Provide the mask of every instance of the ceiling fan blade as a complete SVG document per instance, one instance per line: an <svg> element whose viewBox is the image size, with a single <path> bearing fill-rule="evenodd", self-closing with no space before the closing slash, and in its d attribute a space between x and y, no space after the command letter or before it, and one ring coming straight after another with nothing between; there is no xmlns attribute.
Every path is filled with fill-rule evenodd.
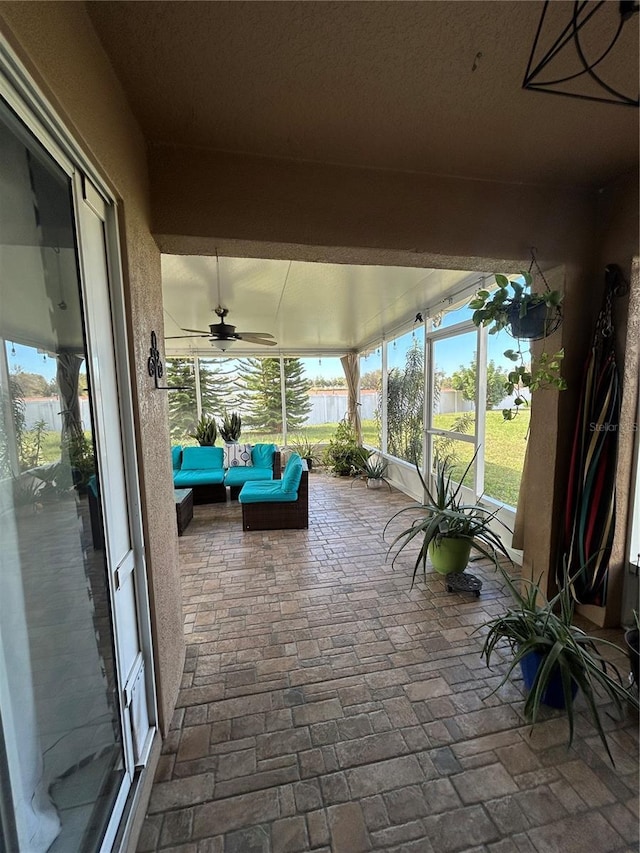
<svg viewBox="0 0 640 853"><path fill-rule="evenodd" d="M263 332L247 331L236 332L244 337L249 336L254 336L264 338L274 338L273 334Z"/></svg>
<svg viewBox="0 0 640 853"><path fill-rule="evenodd" d="M256 334L248 333L237 334L238 339L257 344L261 345L272 346L277 346L277 341L268 339L262 336Z"/></svg>
<svg viewBox="0 0 640 853"><path fill-rule="evenodd" d="M200 334L194 334L175 336L165 336L165 340L179 339L190 338L202 337L206 338L210 337L209 333L202 333Z"/></svg>
<svg viewBox="0 0 640 853"><path fill-rule="evenodd" d="M196 333L200 335L204 335L209 336L210 332L208 331L183 328L182 327L182 331Z"/></svg>

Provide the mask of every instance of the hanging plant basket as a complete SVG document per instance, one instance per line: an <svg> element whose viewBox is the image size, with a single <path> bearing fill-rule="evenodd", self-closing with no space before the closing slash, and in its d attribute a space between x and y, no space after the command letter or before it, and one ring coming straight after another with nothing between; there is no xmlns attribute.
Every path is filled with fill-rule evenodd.
<svg viewBox="0 0 640 853"><path fill-rule="evenodd" d="M508 328L511 335L516 339L539 340L547 337L559 327L562 319L560 308L556 306L549 306L543 301L529 308L524 315L520 316L520 304L511 304L507 310Z"/></svg>

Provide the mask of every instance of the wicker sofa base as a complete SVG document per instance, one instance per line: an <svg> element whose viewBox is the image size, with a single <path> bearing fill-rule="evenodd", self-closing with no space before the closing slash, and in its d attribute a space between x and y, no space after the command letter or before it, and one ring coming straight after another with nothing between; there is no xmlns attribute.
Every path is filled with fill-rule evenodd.
<svg viewBox="0 0 640 853"><path fill-rule="evenodd" d="M243 531L260 530L299 529L308 528L308 513L302 512L297 502L285 503L264 502L260 503L242 504Z"/></svg>
<svg viewBox="0 0 640 853"><path fill-rule="evenodd" d="M298 491L298 499L293 502L271 502L241 503L242 509L243 531L259 530L302 529L308 528L308 472L304 469Z"/></svg>

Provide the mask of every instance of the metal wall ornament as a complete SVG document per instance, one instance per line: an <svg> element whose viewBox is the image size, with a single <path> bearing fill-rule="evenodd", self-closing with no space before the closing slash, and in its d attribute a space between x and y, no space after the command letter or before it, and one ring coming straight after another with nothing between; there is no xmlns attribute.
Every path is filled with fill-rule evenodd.
<svg viewBox="0 0 640 853"><path fill-rule="evenodd" d="M164 369L159 350L157 346L157 337L155 331L151 331L151 345L147 362L147 367L149 375L154 379L154 385L156 390L188 390L188 386L160 386L158 380L162 378L164 374Z"/></svg>
<svg viewBox="0 0 640 853"><path fill-rule="evenodd" d="M640 107L640 96L619 90L625 76L624 85L635 86L638 80L636 63L632 61L626 65L620 60L621 49L628 50L631 56L637 57L637 46L629 48L628 41L637 39L637 25L629 23L640 10L640 3L628 0L615 3L610 0L576 0L573 4L545 1L522 86L523 89L548 93L585 100L636 107ZM567 21L567 10L573 5Z"/></svg>

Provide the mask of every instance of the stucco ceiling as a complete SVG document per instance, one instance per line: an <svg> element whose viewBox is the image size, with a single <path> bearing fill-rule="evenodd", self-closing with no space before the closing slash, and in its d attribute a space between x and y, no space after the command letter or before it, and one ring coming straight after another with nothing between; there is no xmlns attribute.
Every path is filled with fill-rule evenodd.
<svg viewBox="0 0 640 853"><path fill-rule="evenodd" d="M163 297L166 336L182 335L181 328L208 330L209 324L219 321L213 310L219 302L230 310L226 322L237 325L239 331L266 332L274 336L279 346L258 348L264 355L285 352L300 354L329 353L341 354L350 349L360 349L411 324L417 312L425 312L432 305L434 314L443 307L446 294L455 293L478 282L479 274L462 271L428 270L415 268L314 263L297 261L221 257L219 261L219 286L215 258L171 255L163 255L162 260ZM217 352L205 337L174 340L169 337L165 343L166 354L186 353L209 355ZM257 352L256 347L237 342L229 353Z"/></svg>
<svg viewBox="0 0 640 853"><path fill-rule="evenodd" d="M136 2L100 0L85 5L149 145L198 149L524 184L582 185L596 188L634 168L638 159L638 111L632 108L574 100L520 89L542 9L543 2L486 2L457 0L418 2ZM180 334L180 327L203 329L217 320L212 310L220 300L230 311L228 321L245 330L271 332L284 352L339 351L361 347L380 334L386 334L461 284L468 273L235 258L221 258L222 299L215 294L215 258L166 256L162 259L166 335ZM638 85L638 32L635 20L628 24L602 70L611 84L634 95ZM608 2L592 34L583 34L586 54L596 56L616 23L618 3ZM574 0L554 0L550 7L552 29L566 24ZM212 352L207 340L166 341L167 351ZM572 70L561 64L556 77Z"/></svg>
<svg viewBox="0 0 640 853"><path fill-rule="evenodd" d="M88 2L86 6L148 141L301 160L441 174L510 182L600 185L634 167L638 158L638 112L632 108L574 100L520 89L543 4L539 2L462 2L128 2ZM618 44L600 67L608 82L638 96L638 18L626 24ZM618 2L607 2L591 29L582 30L585 53L594 58L607 43L618 18ZM548 33L567 22L574 0L553 0ZM556 77L571 69L561 62Z"/></svg>

